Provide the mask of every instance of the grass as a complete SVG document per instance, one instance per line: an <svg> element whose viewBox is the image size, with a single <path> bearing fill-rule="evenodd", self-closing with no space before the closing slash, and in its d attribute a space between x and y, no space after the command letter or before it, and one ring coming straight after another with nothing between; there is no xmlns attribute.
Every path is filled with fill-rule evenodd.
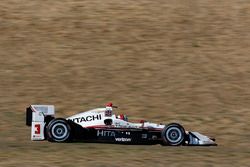
<svg viewBox="0 0 250 167"><path fill-rule="evenodd" d="M250 86L249 28L250 24L249 1L238 2L231 0L224 2L213 2L209 0L199 1L149 1L145 0L133 1L89 1L63 0L59 2L53 1L3 0L0 4L0 98L0 166L137 166L249 166L249 151ZM187 130L195 130L217 138L218 147L186 147L132 146L84 143L62 144L30 141L30 129L25 126L25 108L31 104L55 104L57 117L66 117L80 111L86 110L104 105L108 100L119 106L118 113L125 113L130 116L165 123L176 121L181 122Z"/></svg>

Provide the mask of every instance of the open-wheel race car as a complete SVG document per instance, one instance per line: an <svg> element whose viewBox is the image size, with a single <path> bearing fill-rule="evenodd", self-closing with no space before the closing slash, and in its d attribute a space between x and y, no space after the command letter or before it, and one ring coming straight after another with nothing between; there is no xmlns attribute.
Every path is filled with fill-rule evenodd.
<svg viewBox="0 0 250 167"><path fill-rule="evenodd" d="M69 142L73 141L94 142L128 144L157 144L173 146L185 145L186 146L211 146L217 145L214 139L193 131L185 131L182 125L177 123L161 124L153 123L142 120L137 123L129 122L127 116L122 114L116 116L113 112L113 108L118 108L111 103L108 103L104 108L97 108L71 116L65 119L63 118L55 118L55 111L53 105L30 105L26 110L26 125L31 126L31 140L37 141L42 140L46 140L53 142Z"/></svg>

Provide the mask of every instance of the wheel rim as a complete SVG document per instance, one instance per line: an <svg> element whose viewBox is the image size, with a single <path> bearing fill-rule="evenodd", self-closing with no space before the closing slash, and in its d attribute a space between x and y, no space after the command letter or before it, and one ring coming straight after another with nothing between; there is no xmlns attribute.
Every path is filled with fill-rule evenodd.
<svg viewBox="0 0 250 167"><path fill-rule="evenodd" d="M59 140L63 140L68 134L68 130L66 125L62 123L57 123L52 127L51 132L54 138L58 139Z"/></svg>
<svg viewBox="0 0 250 167"><path fill-rule="evenodd" d="M165 135L169 142L173 143L177 143L177 144L182 141L182 135L183 137L182 132L179 128L175 127L171 127L166 131Z"/></svg>

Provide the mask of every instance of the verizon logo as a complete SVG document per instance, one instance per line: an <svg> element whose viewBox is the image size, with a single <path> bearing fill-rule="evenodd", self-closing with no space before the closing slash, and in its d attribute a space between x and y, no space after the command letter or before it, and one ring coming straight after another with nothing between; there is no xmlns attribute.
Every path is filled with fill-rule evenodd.
<svg viewBox="0 0 250 167"><path fill-rule="evenodd" d="M119 142L119 141L122 142L131 142L131 138L115 138L115 140Z"/></svg>

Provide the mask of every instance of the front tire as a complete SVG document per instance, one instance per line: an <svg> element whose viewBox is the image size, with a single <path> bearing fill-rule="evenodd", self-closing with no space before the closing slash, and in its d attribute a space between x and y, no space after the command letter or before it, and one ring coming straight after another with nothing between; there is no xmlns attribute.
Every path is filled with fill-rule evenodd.
<svg viewBox="0 0 250 167"><path fill-rule="evenodd" d="M182 145L185 141L185 130L180 124L176 123L172 123L167 125L166 126L162 131L163 146L164 145L177 146Z"/></svg>
<svg viewBox="0 0 250 167"><path fill-rule="evenodd" d="M67 120L60 118L58 118L51 120L46 129L48 140L48 141L55 142L66 142L70 141L71 137L71 128L67 121Z"/></svg>

